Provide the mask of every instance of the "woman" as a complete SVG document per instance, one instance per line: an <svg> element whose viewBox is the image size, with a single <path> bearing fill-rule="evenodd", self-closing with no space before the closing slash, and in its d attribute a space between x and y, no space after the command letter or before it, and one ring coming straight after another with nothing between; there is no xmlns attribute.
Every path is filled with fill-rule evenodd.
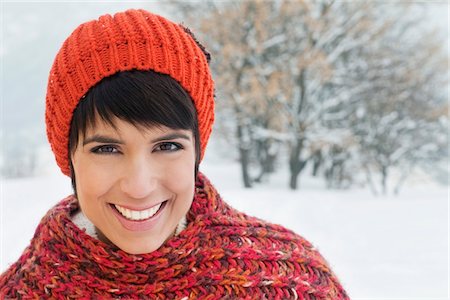
<svg viewBox="0 0 450 300"><path fill-rule="evenodd" d="M214 88L208 64L210 56L188 29L143 10L129 10L112 16L107 15L81 25L69 36L58 53L50 72L46 101L46 121L48 138L57 162L63 173L71 177L74 193L60 202L42 219L30 244L19 259L0 278L0 298L40 298L211 299L348 299L347 295L323 258L311 244L296 234L278 225L271 224L237 211L225 203L205 176L197 170L204 154L214 119Z"/></svg>

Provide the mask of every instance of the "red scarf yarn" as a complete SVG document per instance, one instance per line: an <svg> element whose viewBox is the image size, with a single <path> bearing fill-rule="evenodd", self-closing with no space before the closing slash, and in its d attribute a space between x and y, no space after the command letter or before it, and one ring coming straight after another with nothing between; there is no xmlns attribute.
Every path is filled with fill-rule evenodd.
<svg viewBox="0 0 450 300"><path fill-rule="evenodd" d="M308 241L281 226L268 223L237 211L225 203L205 176L200 173L196 185L196 195L187 217L187 227L177 236L170 239L156 251L142 255L132 255L97 240L78 228L71 220L71 214L79 208L77 200L72 196L67 197L48 212L39 225L31 242L17 262L0 276L0 298L40 299L44 298L61 299L121 298L128 299L335 299L350 299L323 258Z"/></svg>

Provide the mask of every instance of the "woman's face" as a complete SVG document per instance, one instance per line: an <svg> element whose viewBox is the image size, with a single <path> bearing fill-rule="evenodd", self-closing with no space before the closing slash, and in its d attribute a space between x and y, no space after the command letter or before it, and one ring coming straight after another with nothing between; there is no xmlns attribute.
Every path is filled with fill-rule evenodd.
<svg viewBox="0 0 450 300"><path fill-rule="evenodd" d="M195 185L194 171L195 165L195 146L191 130L176 130L165 127L140 128L118 119L115 120L116 129L98 118L94 128L88 128L84 140L80 134L79 144L71 157L75 175L78 199L83 212L105 238L121 249L132 254L148 253L158 249L165 241L173 235L180 220L188 211L193 200Z"/></svg>

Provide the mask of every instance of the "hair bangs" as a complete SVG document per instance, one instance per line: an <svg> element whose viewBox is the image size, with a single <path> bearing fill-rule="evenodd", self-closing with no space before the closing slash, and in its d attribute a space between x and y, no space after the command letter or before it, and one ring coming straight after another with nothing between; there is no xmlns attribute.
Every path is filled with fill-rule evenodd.
<svg viewBox="0 0 450 300"><path fill-rule="evenodd" d="M77 107L73 115L69 144L69 148L72 154L78 143L80 133L84 140L88 128L95 128L97 120L101 120L115 128L115 119L120 119L136 126L145 128L165 126L174 129L192 129L194 136L198 130L196 109L190 97L180 84L169 76L152 71L138 71L120 72L104 79L91 89Z"/></svg>

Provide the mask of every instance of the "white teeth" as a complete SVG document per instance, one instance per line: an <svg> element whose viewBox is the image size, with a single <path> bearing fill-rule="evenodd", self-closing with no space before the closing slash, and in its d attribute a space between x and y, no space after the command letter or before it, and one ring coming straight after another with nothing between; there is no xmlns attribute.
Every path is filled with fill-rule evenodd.
<svg viewBox="0 0 450 300"><path fill-rule="evenodd" d="M139 220L140 218L140 212L138 211L131 211L131 217L132 215L131 219L135 220Z"/></svg>
<svg viewBox="0 0 450 300"><path fill-rule="evenodd" d="M156 214L156 213L159 209L162 203L145 210L139 211L131 210L120 206L115 204L116 209L125 217L128 219L133 220L142 220L147 219L151 217Z"/></svg>

